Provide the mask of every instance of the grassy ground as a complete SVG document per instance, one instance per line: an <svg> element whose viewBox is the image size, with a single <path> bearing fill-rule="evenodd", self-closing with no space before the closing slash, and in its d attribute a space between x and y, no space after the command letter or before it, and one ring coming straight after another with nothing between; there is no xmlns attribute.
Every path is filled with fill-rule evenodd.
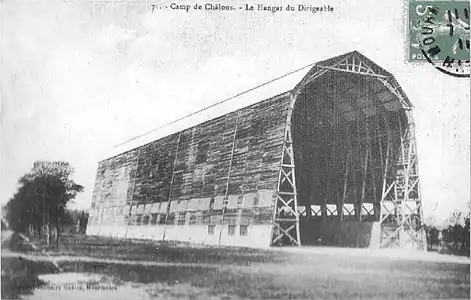
<svg viewBox="0 0 471 300"><path fill-rule="evenodd" d="M110 275L123 281L150 284L158 282L162 286L172 286L181 292L181 286L190 286L200 289L208 289L207 293L217 295L225 294L246 299L319 299L394 299L469 298L469 265L428 262L420 262L374 259L363 257L354 257L343 259L328 255L320 255L312 256L305 254L291 257L286 261L255 263L249 265L225 264L215 267L201 266L174 266L154 267L122 264L90 263L60 264L68 271L93 272ZM156 287L155 294L160 292Z"/></svg>
<svg viewBox="0 0 471 300"><path fill-rule="evenodd" d="M1 262L2 269L1 282L1 295L2 299L13 299L18 298L19 295L27 295L33 293L33 289L41 286L45 283L38 279L38 274L45 273L52 273L56 272L55 268L48 262L36 261L32 261L19 258L6 258L2 257Z"/></svg>
<svg viewBox="0 0 471 300"><path fill-rule="evenodd" d="M138 295L143 299L315 299L409 299L458 298L469 299L470 278L469 263L449 263L429 261L395 259L369 255L365 252L329 249L330 248L298 251L281 251L226 248L196 248L157 244L145 242L128 244L127 251L125 245L130 241L100 241L94 246L85 241L62 251L77 255L88 254L95 257L114 257L119 254L121 259L137 259L144 258L149 261L164 262L168 265L145 265L127 262L111 263L104 260L86 261L72 261L65 258L58 262L64 272L96 273L108 276L120 286L117 293L105 292L114 299L128 299ZM37 290L31 299L54 299L54 295L44 290ZM75 294L77 300L96 299L97 293L82 291ZM56 298L76 299L71 293ZM12 265L13 268L25 268L23 264ZM6 264L2 258L2 270ZM2 298L3 296L3 275L2 277ZM30 271L39 272L30 267Z"/></svg>

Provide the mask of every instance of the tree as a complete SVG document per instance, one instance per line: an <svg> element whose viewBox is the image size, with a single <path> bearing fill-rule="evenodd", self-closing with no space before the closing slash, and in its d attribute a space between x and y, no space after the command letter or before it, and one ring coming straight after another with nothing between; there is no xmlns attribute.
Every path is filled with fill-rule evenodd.
<svg viewBox="0 0 471 300"><path fill-rule="evenodd" d="M48 244L51 236L51 226L54 226L56 230L56 241L59 242L60 223L61 217L64 216L67 204L75 198L77 194L83 191L84 187L75 183L72 179L74 170L69 163L60 161L56 162L39 161L34 163L31 171L20 178L18 182L19 186L18 190L6 205L6 218L13 230L25 233L30 227L41 228L42 233L46 229Z"/></svg>
<svg viewBox="0 0 471 300"><path fill-rule="evenodd" d="M465 255L469 256L470 252L470 216L469 212L466 214L462 212L455 212L448 220L448 227L442 231L442 240L447 252L454 254L461 255Z"/></svg>
<svg viewBox="0 0 471 300"><path fill-rule="evenodd" d="M435 249L435 245L438 248L440 240L439 239L439 230L435 227L431 225L425 225L425 228L424 226L427 236L427 240L428 248L431 250Z"/></svg>
<svg viewBox="0 0 471 300"><path fill-rule="evenodd" d="M79 233L83 233L86 231L86 227L88 222L88 214L87 212L83 210L71 209L72 210L67 210L65 214L62 218L61 220L61 224L68 227L73 232Z"/></svg>
<svg viewBox="0 0 471 300"><path fill-rule="evenodd" d="M79 232L81 233L85 233L87 228L89 216L88 212L82 211L79 216Z"/></svg>

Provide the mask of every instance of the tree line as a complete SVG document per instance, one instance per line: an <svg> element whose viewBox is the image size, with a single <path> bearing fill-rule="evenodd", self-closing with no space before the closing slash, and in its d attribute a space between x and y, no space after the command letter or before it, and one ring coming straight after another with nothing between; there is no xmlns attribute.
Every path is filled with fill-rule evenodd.
<svg viewBox="0 0 471 300"><path fill-rule="evenodd" d="M466 213L460 212L456 212L449 218L447 227L441 229L431 225L426 225L425 228L427 236L428 251L436 251L440 253L457 255L470 256L470 212Z"/></svg>
<svg viewBox="0 0 471 300"><path fill-rule="evenodd" d="M77 195L83 191L84 187L73 180L74 169L69 163L61 161L38 161L33 164L32 169L18 180L18 189L4 208L4 216L10 229L35 237L38 236L46 239L49 244L53 234L58 245L60 232L65 229L74 232L85 233L88 220L88 213L84 211L67 210L67 205L73 201ZM470 213L456 212L448 221L449 225L444 229L440 229L432 225L424 225L427 237L428 250L457 255L470 255ZM2 220L2 230L8 225Z"/></svg>
<svg viewBox="0 0 471 300"><path fill-rule="evenodd" d="M73 179L74 170L69 163L61 161L36 161L33 165L32 169L18 180L18 190L7 203L4 209L4 216L10 229L30 235L38 234L42 237L46 238L48 245L51 241L51 236L54 234L58 246L61 227L68 224L73 220L75 216L70 214L66 207L80 193L84 190L83 186L76 183ZM80 217L84 218L85 211Z"/></svg>

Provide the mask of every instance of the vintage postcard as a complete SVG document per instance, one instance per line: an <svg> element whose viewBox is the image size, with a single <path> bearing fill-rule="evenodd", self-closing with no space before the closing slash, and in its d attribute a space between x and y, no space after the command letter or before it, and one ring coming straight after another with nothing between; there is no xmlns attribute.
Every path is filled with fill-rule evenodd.
<svg viewBox="0 0 471 300"><path fill-rule="evenodd" d="M0 0L0 150L1 258L1 299L470 299L470 1L415 1L270 0L258 2L239 0L162 0Z"/></svg>

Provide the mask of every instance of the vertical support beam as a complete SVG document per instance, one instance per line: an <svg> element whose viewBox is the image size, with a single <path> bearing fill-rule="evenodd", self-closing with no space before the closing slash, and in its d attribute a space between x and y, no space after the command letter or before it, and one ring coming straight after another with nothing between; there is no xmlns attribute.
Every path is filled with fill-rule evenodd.
<svg viewBox="0 0 471 300"><path fill-rule="evenodd" d="M412 141L410 131L410 124L408 124L406 131L408 146L407 153L405 170L404 187L404 194L402 211L403 213L403 225L406 221L406 219L409 220L410 216L408 211L406 210L409 197L410 190L409 189L410 175L412 163L412 156L411 158L412 150Z"/></svg>
<svg viewBox="0 0 471 300"><path fill-rule="evenodd" d="M181 132L179 132L178 136L177 143L174 160L173 165L172 175L169 190L169 192L167 204L167 208L165 218L164 232L163 233L162 241L165 241L167 227L167 223L168 217L170 213L171 197L172 195L173 185L175 174L177 162L178 153L180 144L181 136Z"/></svg>
<svg viewBox="0 0 471 300"><path fill-rule="evenodd" d="M329 144L329 132L324 128L321 130L325 130L323 136L326 138L323 142L323 147L326 147L322 150L324 157L323 156L324 161L324 165L326 173L322 174L323 178L322 180L324 188L324 196L322 200L321 198L321 214L322 220L325 220L327 216L327 201L329 192L330 168L330 162L329 151L331 147Z"/></svg>
<svg viewBox="0 0 471 300"><path fill-rule="evenodd" d="M274 210L273 215L273 221L271 245L275 244L283 238L288 238L291 244L299 246L301 245L299 225L299 218L297 198L295 170L295 165L291 127L291 119L297 95L291 92L290 99L290 105L288 109L287 120L285 126L285 131L282 148L282 153L280 165L279 179L277 185L277 190Z"/></svg>
<svg viewBox="0 0 471 300"><path fill-rule="evenodd" d="M408 186L403 184L407 179L406 171L408 167L407 159L405 151L405 138L407 135L408 128L404 131L402 124L401 117L398 113L397 117L400 134L400 142L401 158L399 162L402 174L398 174L403 178L398 178L397 182L399 183L395 185L396 191L396 208L399 207L399 218L400 216L399 222L402 231L404 228L405 217L404 202L404 198L406 191L406 186Z"/></svg>
<svg viewBox="0 0 471 300"><path fill-rule="evenodd" d="M358 161L359 165L358 166L354 165L354 171L352 172L354 184L353 186L354 194L354 204L355 218L359 220L361 220L361 195L359 195L358 186L358 175L359 171L358 167L361 167L363 163L363 158L361 154L362 153L363 137L361 134L361 129L359 116L356 120L355 125L356 125L357 139L357 144L359 156L360 156Z"/></svg>
<svg viewBox="0 0 471 300"><path fill-rule="evenodd" d="M383 137L385 133L381 131L380 122L380 118L376 117L376 136L378 143L378 149L380 161L379 172L375 167L374 176L375 180L374 184L375 190L374 189L375 201L374 199L376 207L375 210L376 219L378 222L381 218L381 201L383 194L382 195L383 189L380 195L378 195L378 190L376 186L377 179L383 185L383 176L382 174L385 167L385 158L383 152L384 142ZM383 127L386 131L386 123L387 122L383 121L384 126ZM388 140L386 134L386 146ZM378 177L378 173L381 174ZM381 187L384 188L384 185Z"/></svg>
<svg viewBox="0 0 471 300"><path fill-rule="evenodd" d="M364 127L365 131L364 150L365 151L363 164L362 173L362 186L360 202L358 216L359 220L362 221L362 217L363 205L365 198L366 186L367 172L370 147L369 134L368 121L366 118Z"/></svg>
<svg viewBox="0 0 471 300"><path fill-rule="evenodd" d="M219 234L218 243L219 244L221 243L222 233L224 226L224 215L227 208L228 194L229 185L230 181L230 177L232 169L234 153L235 151L235 145L239 118L240 110L237 111L236 120L232 142L232 146L229 164L226 184L225 195L223 203L222 214L221 222L221 226Z"/></svg>
<svg viewBox="0 0 471 300"><path fill-rule="evenodd" d="M303 167L303 174L305 174L305 178L303 178L304 182L304 186L311 186L311 179L312 173L310 172L313 166L307 163L311 161L311 157L304 153L300 153L301 157L300 161L302 161ZM305 193L306 197L303 201L306 208L304 213L306 219L311 219L312 215L311 204L312 206L311 195L311 189L309 189L309 193ZM307 101L303 101L304 107L304 120L308 121L308 116ZM304 149L305 145L307 144L306 139L301 139L297 142L301 149ZM303 122L300 124L301 130L305 130L306 127L310 128L313 124L307 124ZM306 95L306 86L304 86L304 95Z"/></svg>
<svg viewBox="0 0 471 300"><path fill-rule="evenodd" d="M340 220L344 220L344 216L343 209L347 193L348 177L349 176L350 162L352 154L352 148L350 134L347 134L347 155L345 163L345 168L343 184L343 193L341 201L339 207L339 216Z"/></svg>
<svg viewBox="0 0 471 300"><path fill-rule="evenodd" d="M395 233L386 235L386 233L390 225L389 220L392 216L396 220L395 210L396 210L394 201L396 200L396 196L391 202L391 199L387 199L392 190L395 189L396 183L396 178L392 178L391 182L389 184L388 179L389 170L393 162L392 159L395 155L393 147L393 133L387 116L383 115L385 125L385 129L387 133L386 149L386 153L384 158L382 191L380 211L380 222L382 230L381 237L381 242L379 247L385 246L387 242L391 239L395 238ZM394 207L394 211L390 211L386 204L387 203L392 203Z"/></svg>
<svg viewBox="0 0 471 300"><path fill-rule="evenodd" d="M423 206L421 189L420 182L418 160L417 147L417 143L415 135L415 122L414 122L412 110L408 110L406 113L408 119L410 136L411 140L412 154L414 157L415 165L414 165L416 181L417 197L416 201L418 220L419 224L419 228L413 229L418 231L417 233L419 246L419 250L427 251L427 245L426 234L424 229L422 225L424 220L423 211Z"/></svg>
<svg viewBox="0 0 471 300"><path fill-rule="evenodd" d="M377 210L377 195L376 178L376 174L377 170L376 166L372 165L370 168L370 172L371 184L373 196L373 204L372 202L373 207L373 211L374 219L376 220L377 217L379 212ZM371 160L370 163L372 164Z"/></svg>
<svg viewBox="0 0 471 300"><path fill-rule="evenodd" d="M387 133L386 146L386 153L384 158L383 171L383 180L382 189L381 206L381 210L383 210L383 204L387 194L387 178L389 166L390 156L392 145L392 135L390 126L387 118L384 114L385 129Z"/></svg>
<svg viewBox="0 0 471 300"><path fill-rule="evenodd" d="M378 118L375 116L371 118L370 128L372 135L370 139L369 148L369 157L370 161L369 174L371 182L370 183L370 191L372 191L372 203L373 208L372 213L373 211L374 221L378 218L379 213L378 204L378 196L376 182L377 184L377 177L378 169L381 170L382 159L381 148L381 138L380 133L378 130ZM378 145L379 151L380 161L378 166L377 164L377 158L376 154L373 150L373 145L374 143Z"/></svg>
<svg viewBox="0 0 471 300"><path fill-rule="evenodd" d="M397 154L396 160L392 162L396 168L393 181L388 188L387 183L383 185L383 195L382 199L384 203L389 195L392 187L394 187L394 197L393 202L395 211L382 214L381 222L383 223L387 218L394 218L396 222L394 224L388 223L390 230L393 229L393 233L388 234L386 238L382 241L381 245L385 247L389 240L393 240L397 243L399 247L403 247L410 243L417 250L426 250L426 242L424 233L421 227L417 228L416 223L422 224L423 217L417 209L411 210L408 205L411 191L419 184L419 179L417 169L417 155L415 147L414 124L410 110L405 109L402 115L396 115L399 134ZM420 195L420 190L418 190L417 199L414 198L417 208L421 208L422 202ZM407 120L407 125L401 120L404 115ZM387 155L388 159L392 155Z"/></svg>
<svg viewBox="0 0 471 300"><path fill-rule="evenodd" d="M406 133L407 152L404 183L404 215L405 219L404 221L405 231L410 237L414 247L416 247L421 250L426 250L426 240L425 233L422 227L423 218L422 205L422 201L420 191L418 171L418 165L415 132L415 126L411 110L405 110L407 125ZM415 205L411 210L408 204L411 202L410 195L414 188L418 189L414 199Z"/></svg>

